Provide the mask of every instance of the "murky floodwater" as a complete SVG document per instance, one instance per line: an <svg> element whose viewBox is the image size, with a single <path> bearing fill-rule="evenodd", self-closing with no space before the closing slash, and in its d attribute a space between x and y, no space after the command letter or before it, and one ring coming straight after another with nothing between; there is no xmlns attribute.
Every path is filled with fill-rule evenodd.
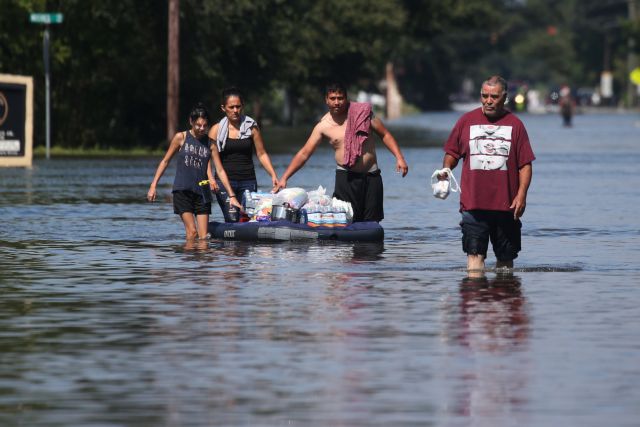
<svg viewBox="0 0 640 427"><path fill-rule="evenodd" d="M251 244L214 241L203 247L184 246L182 225L173 213L169 197L174 168L163 177L160 203L146 204L144 197L159 159L36 161L33 169L0 169L0 425L49 426L569 426L636 426L640 415L640 266L640 176L640 116L611 114L576 116L574 129L561 128L558 116L524 116L537 157L523 230L523 249L513 278L489 273L485 281L467 281L458 225L457 196L441 201L430 196L428 179L443 157L441 148L404 148L411 172L405 179L393 172L393 158L379 147L385 187L384 244L306 243ZM320 185L333 189L332 153L320 150L288 184L312 189ZM448 129L458 116L453 112L404 119L399 124ZM282 173L292 154L272 156L278 173ZM260 183L269 182L260 170Z"/></svg>

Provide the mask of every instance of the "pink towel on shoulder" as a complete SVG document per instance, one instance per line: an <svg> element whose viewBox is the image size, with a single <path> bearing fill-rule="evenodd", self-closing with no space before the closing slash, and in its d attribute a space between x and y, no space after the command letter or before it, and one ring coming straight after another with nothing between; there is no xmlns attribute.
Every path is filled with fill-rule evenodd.
<svg viewBox="0 0 640 427"><path fill-rule="evenodd" d="M343 166L349 168L353 166L357 160L362 154L362 146L369 136L372 108L370 103L350 102L347 119L347 123L345 131L344 144L344 151Z"/></svg>

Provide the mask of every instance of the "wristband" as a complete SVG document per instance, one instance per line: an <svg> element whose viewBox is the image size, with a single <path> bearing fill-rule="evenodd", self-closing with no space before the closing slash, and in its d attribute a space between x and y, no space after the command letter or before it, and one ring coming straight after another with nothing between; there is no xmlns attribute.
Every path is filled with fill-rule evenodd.
<svg viewBox="0 0 640 427"><path fill-rule="evenodd" d="M228 197L233 198L237 198L236 195L231 195Z"/></svg>

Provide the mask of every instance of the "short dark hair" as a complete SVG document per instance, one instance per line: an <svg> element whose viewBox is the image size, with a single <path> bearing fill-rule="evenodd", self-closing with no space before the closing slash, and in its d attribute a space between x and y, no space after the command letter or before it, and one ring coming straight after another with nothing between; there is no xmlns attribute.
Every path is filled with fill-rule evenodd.
<svg viewBox="0 0 640 427"><path fill-rule="evenodd" d="M207 109L202 102L197 102L193 107L189 115L189 117L190 123L194 122L199 118L203 118L207 120L208 121L210 121L209 113Z"/></svg>
<svg viewBox="0 0 640 427"><path fill-rule="evenodd" d="M225 105L229 98L233 96L235 96L239 98L241 103L244 104L244 97L241 91L238 87L234 86L231 86L224 89L223 89L221 97L221 105Z"/></svg>
<svg viewBox="0 0 640 427"><path fill-rule="evenodd" d="M498 75L493 75L485 80L482 85L484 86L485 84L491 86L499 85L503 88L503 93L506 93L508 89L507 81L502 77Z"/></svg>
<svg viewBox="0 0 640 427"><path fill-rule="evenodd" d="M336 82L331 82L326 85L325 88L325 96L326 96L330 93L341 93L347 96L347 91L346 87L343 83L335 81Z"/></svg>

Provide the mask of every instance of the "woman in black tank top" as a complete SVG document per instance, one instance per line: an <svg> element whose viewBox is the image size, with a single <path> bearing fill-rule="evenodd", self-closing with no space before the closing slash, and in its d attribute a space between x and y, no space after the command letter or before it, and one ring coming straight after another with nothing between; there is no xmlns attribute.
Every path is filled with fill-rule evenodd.
<svg viewBox="0 0 640 427"><path fill-rule="evenodd" d="M276 187L278 183L277 176L265 148L261 133L255 121L250 117L243 114L244 101L241 92L236 88L231 87L224 90L222 94L221 109L226 115L221 121L213 126L209 132L209 138L217 143L211 149L219 152L222 165L229 179L232 193L241 197L246 189L254 193L258 190L253 158L254 150L258 159L265 170L271 177L272 188ZM218 182L220 190L216 192L216 197L226 222L233 222L225 203L229 194Z"/></svg>
<svg viewBox="0 0 640 427"><path fill-rule="evenodd" d="M198 104L192 110L189 116L190 129L185 132L179 132L175 134L165 155L158 166L147 194L147 200L151 202L155 201L157 196L157 185L174 155L178 154L178 164L172 192L173 196L174 212L180 216L184 224L187 241L191 241L197 238L204 239L208 236L208 221L211 210L211 188L209 184L210 166L210 160L213 159L216 166L216 172L225 188L230 189L229 181L221 164L215 144L211 144L207 137L207 133L209 126L209 114L202 104ZM241 207L240 203L236 200L234 205Z"/></svg>

